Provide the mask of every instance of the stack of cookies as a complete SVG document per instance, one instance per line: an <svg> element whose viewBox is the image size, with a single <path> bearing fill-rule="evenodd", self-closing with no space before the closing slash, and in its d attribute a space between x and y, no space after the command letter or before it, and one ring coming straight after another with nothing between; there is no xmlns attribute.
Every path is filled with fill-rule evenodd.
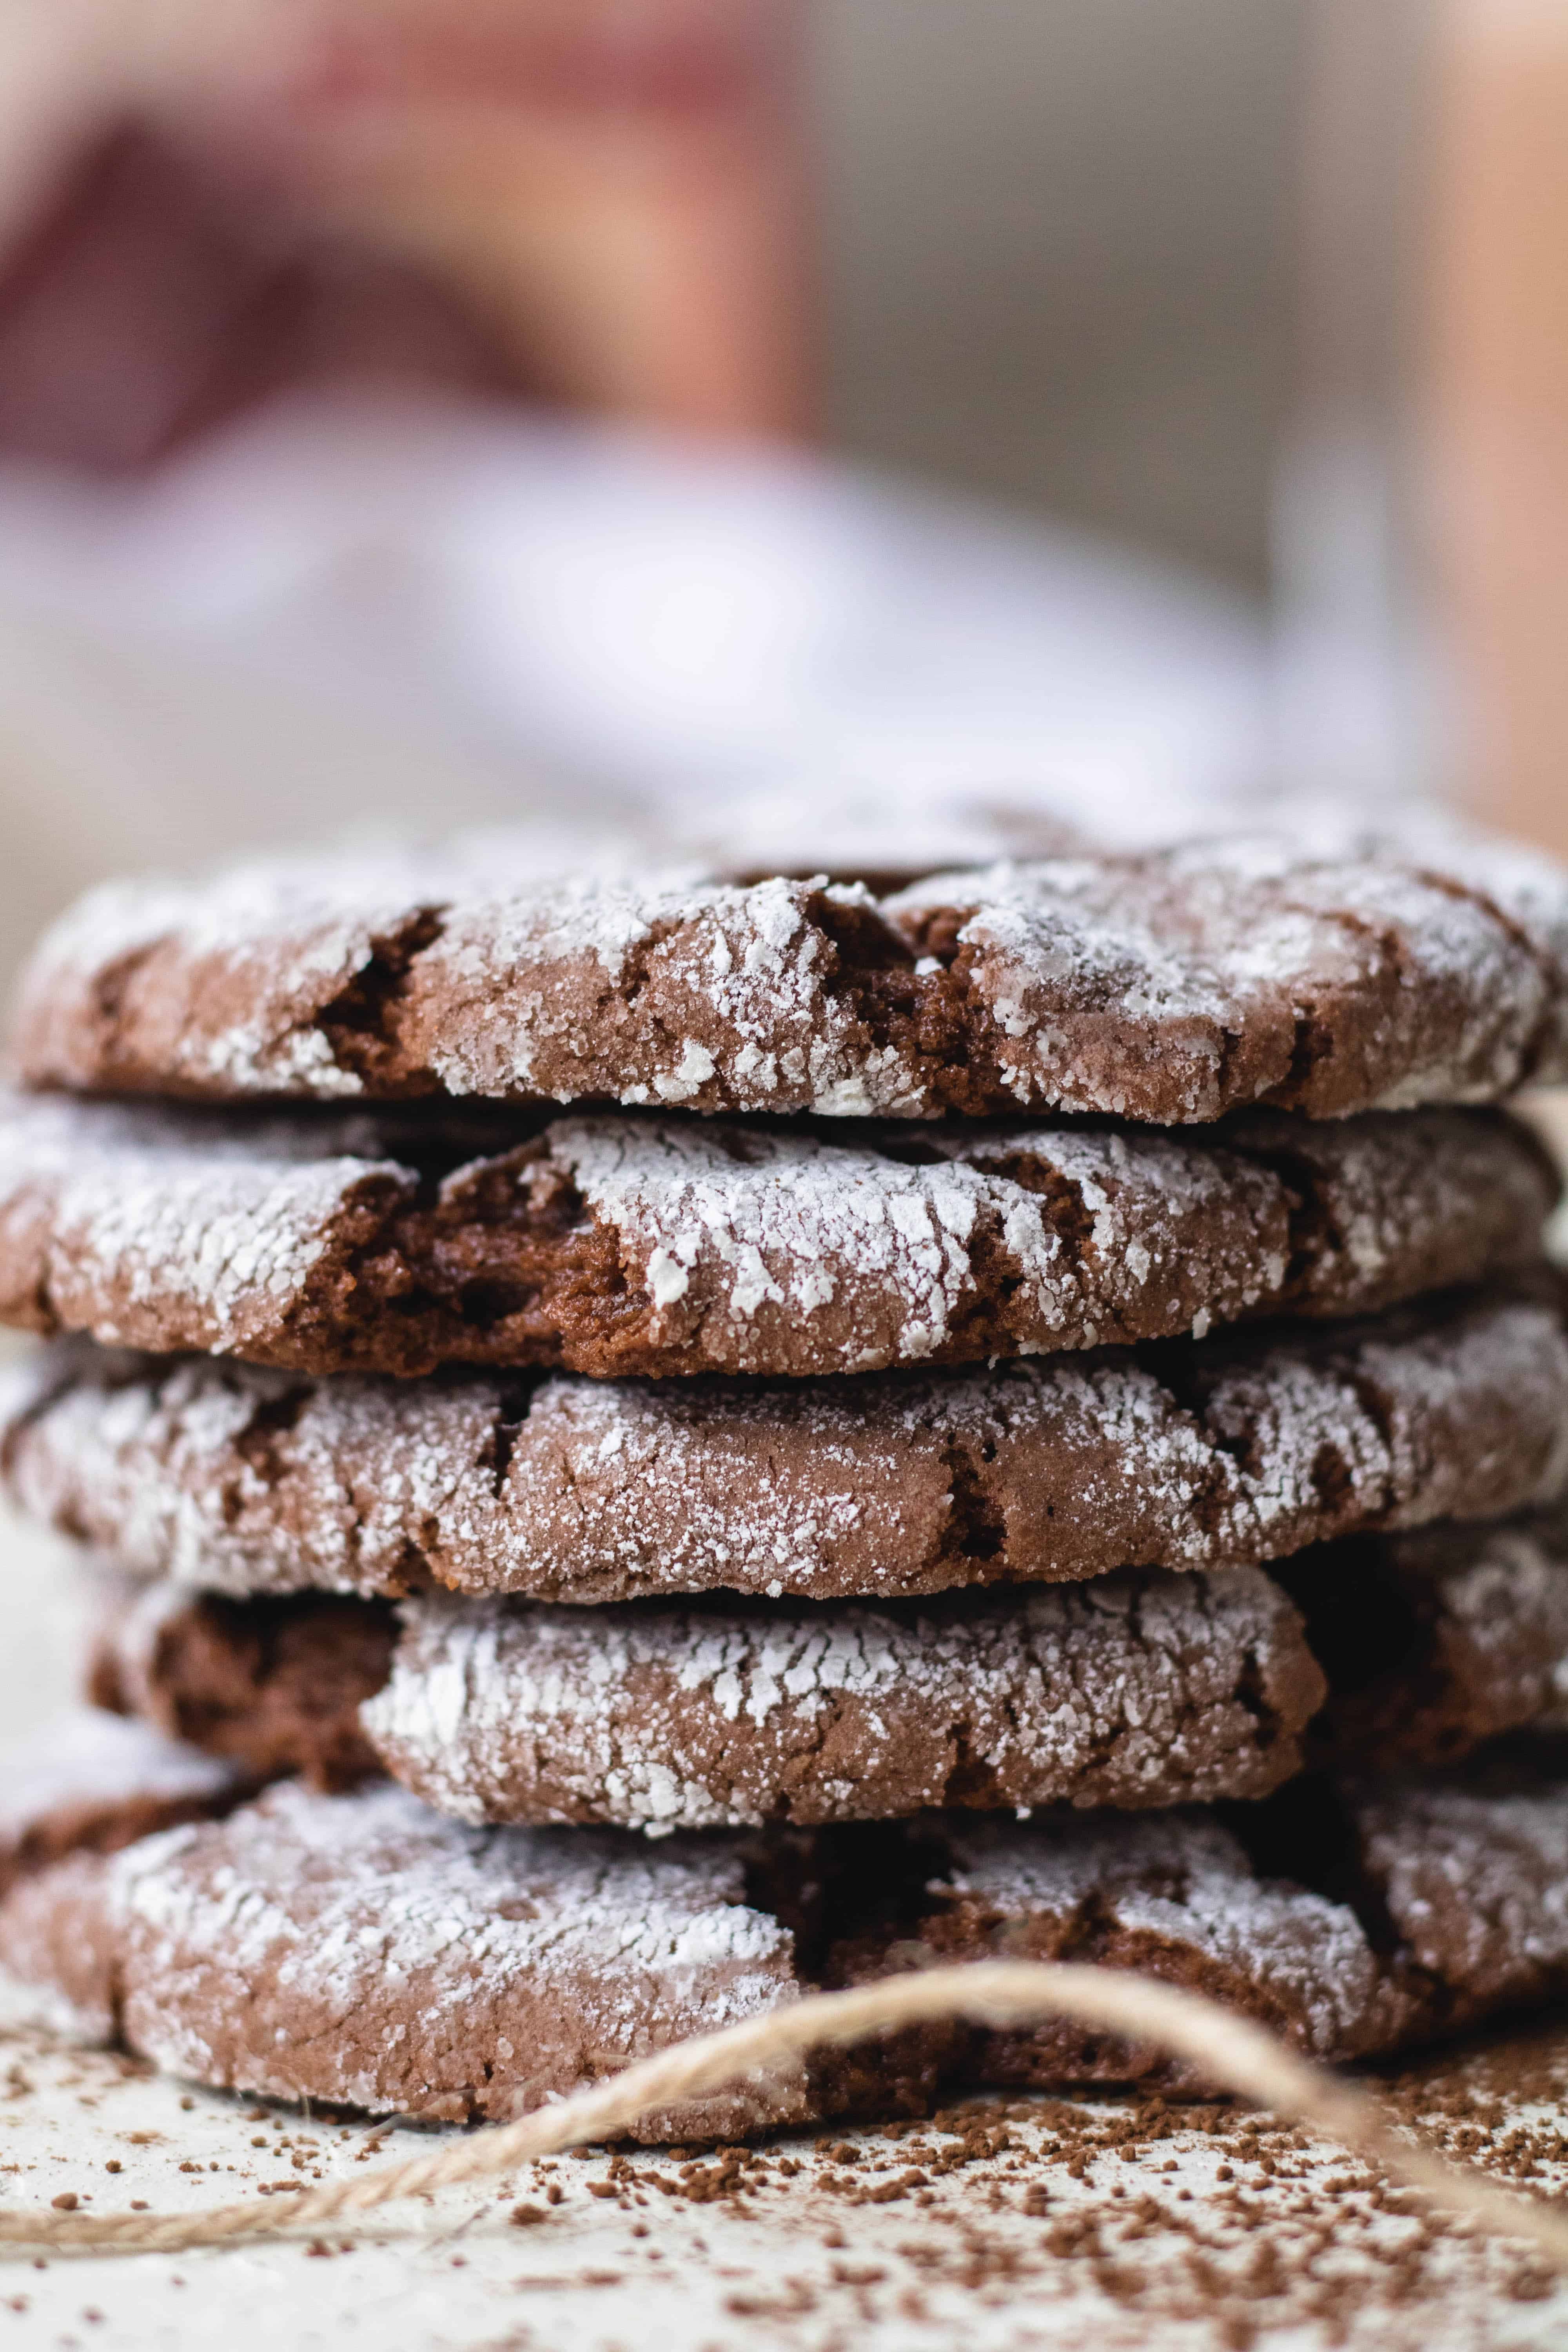
<svg viewBox="0 0 1568 2352"><path fill-rule="evenodd" d="M1568 1297L1544 1255L1559 1178L1531 1129L1496 1105L1528 1082L1568 1076L1568 877L1491 843L1318 853L1268 838L867 881L538 875L523 838L406 866L329 864L96 893L45 941L25 982L0 1143L0 1318L45 1336L0 1415L7 1492L91 1560L97 1626L86 1709L12 1772L0 1817L0 1958L72 2021L204 2083L437 2116L509 2116L695 2031L938 1958L1083 1957L1200 1986L1329 2060L1376 2053L1568 1990ZM933 2029L649 2121L649 2136L918 2105L942 2086L1137 2078L1156 2057L1058 2025L1025 2034Z"/></svg>

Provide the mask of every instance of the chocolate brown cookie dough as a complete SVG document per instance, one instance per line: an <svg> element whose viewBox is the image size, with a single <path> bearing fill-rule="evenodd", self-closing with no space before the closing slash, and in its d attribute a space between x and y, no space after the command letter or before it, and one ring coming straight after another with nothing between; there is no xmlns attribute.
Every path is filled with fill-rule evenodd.
<svg viewBox="0 0 1568 2352"><path fill-rule="evenodd" d="M884 897L858 884L774 877L745 885L689 872L542 874L533 843L489 834L482 849L243 869L202 884L114 885L84 899L42 943L25 983L15 1045L34 1084L219 1097L429 1094L901 1118L1066 1109L1169 1124L1208 1120L1263 1100L1321 1118L1370 1108L1500 1097L1530 1079L1568 1073L1568 879L1545 858L1477 838L1322 856L1287 838L1246 835L1130 856L1097 853L923 877Z"/></svg>
<svg viewBox="0 0 1568 2352"><path fill-rule="evenodd" d="M237 1595L314 1589L369 1595L446 1587L584 1604L726 1588L780 1599L897 1598L963 1585L1075 1580L1125 1565L1184 1569L1265 1560L1340 1535L1451 1517L1483 1519L1556 1499L1568 1486L1568 1337L1555 1276L1514 1291L1436 1302L1368 1323L1281 1334L1278 1329L935 1376L887 1375L784 1387L459 1376L409 1384L349 1377L321 1382L205 1359L170 1362L65 1344L16 1369L0 1402L0 1478L22 1510L110 1554L127 1570Z"/></svg>
<svg viewBox="0 0 1568 2352"><path fill-rule="evenodd" d="M443 1363L563 1366L604 1378L714 1371L791 1377L1043 1352L1152 1339L1266 1313L1342 1316L1505 1271L1536 1255L1560 1181L1530 1131L1499 1113L1453 1110L1365 1118L1322 1128L1253 1115L1213 1138L1091 1127L785 1131L615 1116L555 1121L507 1145L505 1118L452 1127L365 1114L248 1118L16 1097L0 1118L0 1318L45 1334L70 1330L153 1350L199 1349L315 1373L360 1369L415 1376ZM476 1130L500 1147L472 1156Z"/></svg>

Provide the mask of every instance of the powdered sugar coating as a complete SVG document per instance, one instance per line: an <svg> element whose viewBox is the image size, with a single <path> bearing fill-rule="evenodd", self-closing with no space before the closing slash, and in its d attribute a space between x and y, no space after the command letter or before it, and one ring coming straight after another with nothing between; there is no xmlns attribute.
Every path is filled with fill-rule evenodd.
<svg viewBox="0 0 1568 2352"><path fill-rule="evenodd" d="M561 862L559 848L533 828L518 827L415 849L390 843L326 853L307 861L267 860L229 869L198 889L173 879L116 880L97 887L65 911L40 943L22 990L18 1031L57 1017L51 992L90 974L96 1017L111 1026L142 988L162 941L178 940L189 992L159 1007L164 1037L183 1066L171 1091L342 1099L364 1091L354 1071L341 1065L315 1013L342 997L404 929L425 891L442 896L490 887L510 870L521 887Z"/></svg>
<svg viewBox="0 0 1568 2352"><path fill-rule="evenodd" d="M1299 1737L1325 1694L1292 1608L1260 1570L1242 1569L1179 1579L1147 1573L903 1615L854 1608L700 1612L647 1604L590 1612L435 1599L407 1604L388 1683L361 1707L361 1723L388 1769L433 1805L465 1821L609 1822L662 1836L676 1829L902 1816L949 1802L1026 1808L1057 1801L1131 1807L1264 1794L1300 1765Z"/></svg>
<svg viewBox="0 0 1568 2352"><path fill-rule="evenodd" d="M209 1116L23 1097L0 1120L0 1315L36 1329L85 1329L109 1343L222 1352L313 1371L362 1368L417 1374L445 1361L565 1365L600 1377L715 1371L795 1376L1047 1351L1170 1335L1272 1309L1318 1315L1352 1313L1515 1265L1537 1250L1558 1181L1529 1132L1498 1115L1442 1111L1310 1128L1271 1118L1246 1119L1215 1139L1066 1128L866 1132L852 1142L695 1122L572 1118L436 1176L419 1172L407 1115L384 1133L368 1115L243 1122L233 1131ZM438 1127L424 1135L426 1154L444 1149Z"/></svg>
<svg viewBox="0 0 1568 2352"><path fill-rule="evenodd" d="M888 1598L994 1580L1072 1580L1126 1564L1194 1568L1277 1558L1335 1535L1448 1517L1487 1518L1553 1499L1568 1486L1568 1331L1554 1296L1503 1296L1290 1339L1260 1336L1184 1345L1142 1364L1122 1351L970 1371L773 1388L550 1379L515 1391L490 1376L405 1383L349 1378L321 1383L204 1359L167 1364L68 1344L17 1370L0 1413L0 1472L20 1507L112 1553L126 1568L233 1593L319 1589L371 1594L437 1584L579 1603L723 1588L773 1596Z"/></svg>
<svg viewBox="0 0 1568 2352"><path fill-rule="evenodd" d="M522 835L511 851L491 835L485 865L457 856L245 870L204 884L117 886L74 908L38 950L24 990L16 1044L34 1083L219 1096L430 1092L902 1118L954 1110L1082 1109L1170 1123L1214 1118L1265 1098L1319 1116L1420 1101L1490 1099L1568 1068L1567 878L1546 859L1461 839L1327 856L1283 835L1237 836L1133 857L1097 853L929 877L889 899L854 884L773 877L746 885L689 871L553 874Z"/></svg>
<svg viewBox="0 0 1568 2352"><path fill-rule="evenodd" d="M1010 1293L1007 1318L1018 1353L1099 1342L1156 1317L1167 1330L1203 1314L1223 1321L1283 1291L1289 1262L1289 1209L1279 1179L1223 1150L1201 1156L1164 1139L1026 1130L978 1139L947 1129L921 1165L805 1138L753 1131L597 1119L558 1121L548 1133L549 1154L598 1219L615 1228L622 1267L653 1299L655 1344L687 1349L703 1367L738 1371L857 1371L950 1353L982 1301L979 1255L988 1243ZM1089 1228L1085 1242L1064 1231L1058 1205L1064 1192Z"/></svg>
<svg viewBox="0 0 1568 2352"><path fill-rule="evenodd" d="M1403 1780L1318 1792L1315 1824L1310 1807L1284 1816L1303 1842L1299 1861L1284 1841L1279 1877L1262 1875L1236 1836L1202 1812L1123 1819L1058 1817L1025 1827L977 1822L948 1832L949 1866L931 1889L943 1907L922 1924L921 1936L936 1953L995 1951L1083 1958L1176 1979L1251 2011L1312 2054L1341 2061L1445 2035L1489 2012L1560 1997L1568 1987L1568 1786L1543 1758L1508 1772ZM1112 2078L1146 2070L1150 2057L1047 2027L1036 2034L988 2036L976 2063L988 2081L1047 2082L1065 2070ZM1322 1872L1327 1882L1353 1890L1348 1902L1292 1882Z"/></svg>
<svg viewBox="0 0 1568 2352"><path fill-rule="evenodd" d="M1166 1120L1218 1117L1237 1101L1267 1099L1313 1112L1496 1097L1501 1070L1555 1075L1563 1052L1559 919L1521 938L1513 908L1505 915L1454 870L1434 877L1394 856L1316 860L1285 839L1260 835L1180 846L1155 857L1124 860L1094 856L930 877L889 903L889 918L904 929L960 907L969 985L1005 1041L994 1048L1002 1079L1021 1100L1037 1100L1044 1071L1056 1106L1147 1117L1153 1098Z"/></svg>
<svg viewBox="0 0 1568 2352"><path fill-rule="evenodd" d="M832 944L813 915L814 887L777 877L748 887L656 873L646 879L584 877L504 898L471 898L442 909L442 935L413 967L400 1025L403 1047L449 1093L568 1099L605 1091L625 1104L709 1104L722 1055L749 1108L784 1106L839 1116L910 1115L924 1108L897 1055L865 1039L853 1010L831 988ZM606 1089L584 1080L603 1063L604 1045L586 1045L584 1015L627 1034L621 1084ZM668 1036L654 1045L632 1010L652 981ZM875 914L870 894L857 887L825 890L829 904ZM558 1072L577 1067L584 1075L563 1088Z"/></svg>

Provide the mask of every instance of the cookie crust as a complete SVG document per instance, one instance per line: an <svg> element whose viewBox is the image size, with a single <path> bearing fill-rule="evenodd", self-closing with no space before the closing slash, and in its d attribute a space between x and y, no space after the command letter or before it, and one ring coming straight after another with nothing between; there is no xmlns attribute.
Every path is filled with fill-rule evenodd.
<svg viewBox="0 0 1568 2352"><path fill-rule="evenodd" d="M703 1382L607 1384L555 1375L530 1384L479 1375L409 1383L348 1378L321 1382L210 1360L165 1362L68 1343L16 1368L0 1402L0 1478L21 1509L114 1557L125 1569L235 1595L310 1590L390 1596L437 1587L584 1604L717 1590L797 1599L900 1598L966 1585L1075 1580L1127 1565L1189 1569L1268 1560L1335 1537L1446 1518L1487 1519L1553 1500L1568 1486L1568 1328L1555 1276L1535 1287L1431 1303L1370 1322L1289 1334L1271 1331L957 1372L764 1388Z"/></svg>
<svg viewBox="0 0 1568 2352"><path fill-rule="evenodd" d="M390 1671L398 1626L390 1603L314 1593L237 1601L163 1583L144 1586L110 1572L94 1577L96 1610L84 1689L92 1708L148 1722L174 1742L229 1761L263 1782L298 1775L321 1790L342 1791L381 1774L384 1769L360 1726L359 1705L383 1688Z"/></svg>
<svg viewBox="0 0 1568 2352"><path fill-rule="evenodd" d="M42 1333L81 1329L110 1344L220 1353L315 1374L361 1369L414 1377L447 1363L565 1367L602 1378L724 1373L792 1378L1046 1352L1148 1339L1268 1313L1339 1317L1499 1273L1537 1254L1560 1181L1532 1135L1499 1113L1436 1111L1311 1127L1253 1115L1212 1138L1079 1127L796 1133L614 1116L554 1121L519 1141L508 1120L475 1157L485 1126L335 1114L261 1119L20 1097L0 1122L0 1318Z"/></svg>
<svg viewBox="0 0 1568 2352"><path fill-rule="evenodd" d="M1331 1696L1309 1736L1313 1760L1356 1770L1408 1771L1448 1766L1500 1735L1532 1726L1561 1727L1568 1721L1568 1514L1560 1507L1488 1526L1443 1525L1310 1549L1276 1566L1273 1573L1305 1615L1307 1640L1329 1678Z"/></svg>
<svg viewBox="0 0 1568 2352"><path fill-rule="evenodd" d="M1500 1098L1529 1079L1568 1073L1568 879L1546 859L1482 840L1326 857L1286 838L1258 834L1131 856L1095 853L925 877L889 896L822 877L735 883L688 869L628 877L542 874L526 837L486 840L484 866L460 853L245 869L194 885L119 884L89 895L42 942L25 982L15 1043L22 1069L36 1085L218 1097L454 1095L901 1118L1067 1109L1177 1125L1266 1100L1317 1118L1427 1102Z"/></svg>

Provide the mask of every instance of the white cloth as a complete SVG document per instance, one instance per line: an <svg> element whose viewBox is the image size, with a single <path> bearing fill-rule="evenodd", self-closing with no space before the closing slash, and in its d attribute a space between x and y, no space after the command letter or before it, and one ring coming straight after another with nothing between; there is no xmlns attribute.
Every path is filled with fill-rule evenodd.
<svg viewBox="0 0 1568 2352"><path fill-rule="evenodd" d="M0 773L12 866L0 904L11 953L59 898L100 873L394 826L429 830L537 813L731 852L744 863L916 864L1029 845L1052 817L1114 841L1161 837L1258 796L1269 762L1266 640L1259 613L1199 579L1097 541L777 449L704 446L491 409L339 395L281 401L130 488L12 467L0 472Z"/></svg>

